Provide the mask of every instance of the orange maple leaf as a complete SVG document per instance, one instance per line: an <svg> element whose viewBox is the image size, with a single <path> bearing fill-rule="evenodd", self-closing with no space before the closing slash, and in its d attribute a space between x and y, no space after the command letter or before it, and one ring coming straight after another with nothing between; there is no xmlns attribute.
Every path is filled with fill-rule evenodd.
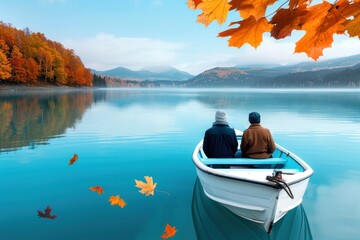
<svg viewBox="0 0 360 240"><path fill-rule="evenodd" d="M351 20L347 23L346 28L350 36L353 37L358 36L360 39L360 13L356 15L353 20Z"/></svg>
<svg viewBox="0 0 360 240"><path fill-rule="evenodd" d="M276 39L281 39L291 35L292 31L295 30L301 30L304 23L304 19L301 17L307 13L307 10L306 5L302 5L292 10L291 8L287 9L279 9L273 17L271 21L270 22L275 25L274 26L271 31L271 36L275 38Z"/></svg>
<svg viewBox="0 0 360 240"><path fill-rule="evenodd" d="M240 47L247 43L256 48L261 44L262 40L262 36L264 32L270 32L272 27L272 26L265 17L258 20L256 20L254 16L250 16L250 17L244 20L237 22L230 23L232 25L237 24L241 25L237 28L227 29L226 31L220 32L218 36L223 37L230 36L229 42L229 46Z"/></svg>
<svg viewBox="0 0 360 240"><path fill-rule="evenodd" d="M308 0L290 0L289 3L289 7L291 10L296 8L297 7L302 5L306 3ZM312 0L308 1L311 2L311 1Z"/></svg>
<svg viewBox="0 0 360 240"><path fill-rule="evenodd" d="M126 202L118 195L114 196L110 196L109 201L111 204L112 205L117 205L121 207L122 208L126 206Z"/></svg>
<svg viewBox="0 0 360 240"><path fill-rule="evenodd" d="M221 24L225 22L230 8L230 3L229 5L228 0L201 0L203 1L199 1L199 5L196 6L197 9L201 9L202 13L198 16L197 21L198 22L203 24L207 27L213 20L217 20L218 23Z"/></svg>
<svg viewBox="0 0 360 240"><path fill-rule="evenodd" d="M104 194L104 191L102 187L100 186L96 186L94 187L93 187L88 188L92 191L94 191L98 193L99 194Z"/></svg>
<svg viewBox="0 0 360 240"><path fill-rule="evenodd" d="M175 226L172 227L168 224L166 224L164 233L161 235L161 239L162 238L166 239L172 237L176 234L176 230L177 231Z"/></svg>
<svg viewBox="0 0 360 240"><path fill-rule="evenodd" d="M346 20L341 13L349 4L347 0L341 0L333 5L327 2L315 5L309 9L308 14L304 17L307 17L307 20L304 24L302 29L306 31L306 33L296 44L295 52L304 52L310 57L316 60L323 55L323 49L326 48L331 47L333 40L333 34L340 34L344 33L345 29L344 24Z"/></svg>
<svg viewBox="0 0 360 240"><path fill-rule="evenodd" d="M265 16L265 14L267 7L271 5L277 1L278 0L231 0L230 4L231 6L231 10L235 9L239 11L242 18L245 19L251 16L253 16L257 19L258 19Z"/></svg>
<svg viewBox="0 0 360 240"><path fill-rule="evenodd" d="M156 187L157 183L153 183L153 181L152 177L148 176L145 176L146 183L143 182L139 180L135 180L136 186L136 187L140 188L139 192L146 195L146 196L153 195L154 195L154 191Z"/></svg>
<svg viewBox="0 0 360 240"><path fill-rule="evenodd" d="M189 8L194 9L196 9L198 5L203 1L201 0L188 0L187 4Z"/></svg>
<svg viewBox="0 0 360 240"><path fill-rule="evenodd" d="M75 153L74 155L70 160L68 165L70 166L71 165L76 161L77 161L78 157L77 153L76 155Z"/></svg>
<svg viewBox="0 0 360 240"><path fill-rule="evenodd" d="M360 2L359 0L356 2L352 3L345 9L343 13L345 18L347 18L353 16L353 19L348 20L345 24L344 24L348 32L349 36L353 37L358 36L360 39Z"/></svg>

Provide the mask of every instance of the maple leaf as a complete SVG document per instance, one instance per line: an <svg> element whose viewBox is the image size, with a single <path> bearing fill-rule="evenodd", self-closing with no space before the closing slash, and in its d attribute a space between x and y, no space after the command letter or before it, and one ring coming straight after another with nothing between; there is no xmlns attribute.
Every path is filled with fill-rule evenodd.
<svg viewBox="0 0 360 240"><path fill-rule="evenodd" d="M43 212L39 210L36 212L38 212L38 216L41 218L48 218L53 220L58 217L56 216L58 215L50 215L52 210L49 206L43 210L45 211Z"/></svg>
<svg viewBox="0 0 360 240"><path fill-rule="evenodd" d="M77 161L78 157L77 153L76 155L75 153L74 155L70 160L68 165L70 166L71 165L76 161Z"/></svg>
<svg viewBox="0 0 360 240"><path fill-rule="evenodd" d="M229 42L229 46L240 47L247 43L256 48L261 44L262 40L262 36L264 32L270 32L272 27L266 18L261 18L257 21L254 16L250 16L250 17L242 21L236 22L231 23L231 25L237 24L241 25L237 28L233 28L219 33L219 37L225 37L230 36Z"/></svg>
<svg viewBox="0 0 360 240"><path fill-rule="evenodd" d="M135 180L136 186L136 187L140 188L139 192L146 195L146 196L153 195L154 195L154 191L156 187L157 183L153 183L153 181L152 177L148 176L145 176L146 183L143 182L139 180Z"/></svg>
<svg viewBox="0 0 360 240"><path fill-rule="evenodd" d="M294 9L299 6L306 4L306 2L309 0L290 0L289 3L289 7L290 9ZM310 1L311 3L311 0Z"/></svg>
<svg viewBox="0 0 360 240"><path fill-rule="evenodd" d="M194 9L196 9L198 5L203 1L201 0L188 0L187 4L189 8Z"/></svg>
<svg viewBox="0 0 360 240"><path fill-rule="evenodd" d="M206 26L208 26L213 20L217 20L218 23L221 24L225 22L229 11L230 7L228 0L202 0L196 8L201 9L203 13L199 15L197 19L197 22L204 24Z"/></svg>
<svg viewBox="0 0 360 240"><path fill-rule="evenodd" d="M161 239L162 238L166 239L172 237L176 234L176 230L177 231L175 226L172 227L168 224L166 224L164 233L161 235Z"/></svg>
<svg viewBox="0 0 360 240"><path fill-rule="evenodd" d="M245 19L251 16L253 16L257 19L258 19L265 16L265 14L267 7L271 5L277 1L278 0L231 0L230 4L231 6L231 10L235 9L239 11L242 18Z"/></svg>
<svg viewBox="0 0 360 240"><path fill-rule="evenodd" d="M126 206L126 202L118 195L114 196L110 196L109 201L111 204L112 205L117 205L121 207L122 208Z"/></svg>
<svg viewBox="0 0 360 240"><path fill-rule="evenodd" d="M95 191L99 194L104 194L104 191L102 187L100 186L94 186L96 187L92 187L88 188L92 191Z"/></svg>
<svg viewBox="0 0 360 240"><path fill-rule="evenodd" d="M309 8L309 11L306 15L308 16L307 20L304 24L302 29L306 30L306 33L296 44L295 52L304 52L310 57L316 60L323 55L323 49L326 48L331 47L333 40L333 34L338 33L344 33L345 29L343 25L347 20L342 16L341 12L345 9L348 4L348 0L341 0L333 5L327 2L322 3ZM311 18L313 21L309 22Z"/></svg>
<svg viewBox="0 0 360 240"><path fill-rule="evenodd" d="M358 36L360 39L360 0L349 5L343 12L344 17L347 18L351 16L353 16L353 19L349 20L344 24L346 29L347 29L349 36L352 37Z"/></svg>
<svg viewBox="0 0 360 240"><path fill-rule="evenodd" d="M270 22L275 25L274 26L271 31L271 36L275 38L276 39L281 39L291 35L292 31L295 30L301 30L304 23L304 19L301 17L307 13L307 10L306 5L302 5L292 10L291 8L287 9L279 9L273 17L271 21Z"/></svg>
<svg viewBox="0 0 360 240"><path fill-rule="evenodd" d="M346 28L350 36L353 37L358 36L360 39L360 12L359 14L355 16L353 20L349 21L346 26Z"/></svg>

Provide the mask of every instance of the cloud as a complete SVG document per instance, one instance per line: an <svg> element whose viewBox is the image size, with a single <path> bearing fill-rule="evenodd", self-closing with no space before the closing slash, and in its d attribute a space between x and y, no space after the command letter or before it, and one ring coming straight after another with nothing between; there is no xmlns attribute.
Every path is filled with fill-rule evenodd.
<svg viewBox="0 0 360 240"><path fill-rule="evenodd" d="M63 41L65 47L75 49L76 54L80 56L86 66L98 70L105 70L121 66L133 69L138 69L149 66L166 64L168 65L172 65L176 64L176 56L180 50L184 49L185 45L183 43L175 42L169 42L155 39L145 38L140 38L118 37L110 34L100 33L96 37L80 40L67 40Z"/></svg>
<svg viewBox="0 0 360 240"><path fill-rule="evenodd" d="M309 61L314 61L304 53L294 53L297 39L291 38L283 40L278 40L268 37L264 37L262 44L256 49L246 45L239 49L227 46L226 44L214 46L205 43L201 46L195 47L193 43L174 42L148 38L133 38L117 36L111 34L101 33L94 37L85 39L75 40L66 40L62 41L67 48L71 48L75 50L76 54L80 56L86 66L98 70L106 70L121 66L136 70L156 65L171 65L181 70L194 74L198 74L206 70L216 67L230 67L238 65L257 64L279 64L286 65ZM360 53L360 40L353 38L335 36L333 47L324 50L324 56L320 57L318 61L334 58L348 56Z"/></svg>

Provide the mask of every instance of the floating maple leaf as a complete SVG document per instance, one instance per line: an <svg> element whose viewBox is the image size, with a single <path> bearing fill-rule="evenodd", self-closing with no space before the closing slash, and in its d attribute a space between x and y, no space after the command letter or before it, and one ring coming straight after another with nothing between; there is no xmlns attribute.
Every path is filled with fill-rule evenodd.
<svg viewBox="0 0 360 240"><path fill-rule="evenodd" d="M49 206L43 210L45 211L43 212L39 210L36 212L38 212L38 216L41 218L48 218L53 220L58 217L56 216L58 215L50 215L50 214L52 210Z"/></svg>
<svg viewBox="0 0 360 240"><path fill-rule="evenodd" d="M126 207L126 203L122 198L121 199L119 195L115 195L117 196L110 196L109 201L111 204L112 205L117 205L121 207L122 209L125 205Z"/></svg>
<svg viewBox="0 0 360 240"><path fill-rule="evenodd" d="M71 165L78 159L78 155L76 154L74 154L74 155L70 160L68 165Z"/></svg>
<svg viewBox="0 0 360 240"><path fill-rule="evenodd" d="M88 188L92 191L94 191L98 193L99 194L104 194L104 191L102 187L100 186L96 186L94 187L93 187Z"/></svg>
<svg viewBox="0 0 360 240"><path fill-rule="evenodd" d="M153 183L153 181L152 177L148 176L145 176L146 183L143 182L139 180L135 180L136 184L136 187L140 188L139 192L146 195L146 196L153 195L154 195L154 191L156 187L157 183Z"/></svg>
<svg viewBox="0 0 360 240"><path fill-rule="evenodd" d="M172 237L176 234L176 230L177 231L175 226L172 227L168 224L166 224L164 233L161 235L161 239L162 238L166 239Z"/></svg>

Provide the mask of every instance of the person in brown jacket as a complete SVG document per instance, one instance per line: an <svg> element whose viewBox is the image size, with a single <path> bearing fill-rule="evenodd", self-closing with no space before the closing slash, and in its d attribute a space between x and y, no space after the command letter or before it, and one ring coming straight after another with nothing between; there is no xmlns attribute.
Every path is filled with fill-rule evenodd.
<svg viewBox="0 0 360 240"><path fill-rule="evenodd" d="M251 124L248 129L244 130L240 145L241 151L241 157L250 158L261 159L266 158L270 158L276 147L271 133L269 129L265 128L260 125L260 114L256 112L251 112L249 115L249 121Z"/></svg>

